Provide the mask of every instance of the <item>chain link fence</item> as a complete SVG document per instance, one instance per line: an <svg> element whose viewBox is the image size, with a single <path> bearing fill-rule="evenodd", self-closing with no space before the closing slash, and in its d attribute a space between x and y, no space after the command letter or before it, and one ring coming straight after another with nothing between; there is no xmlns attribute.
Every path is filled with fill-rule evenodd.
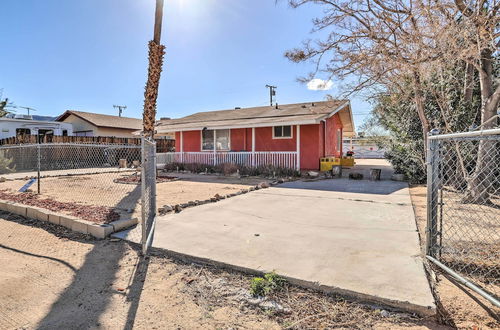
<svg viewBox="0 0 500 330"><path fill-rule="evenodd" d="M110 222L122 218L140 218L141 180L140 170L141 162L141 145L50 143L0 147L0 199L9 200L38 207L47 208L54 211L71 212L79 212L78 216L83 219L100 223Z"/></svg>
<svg viewBox="0 0 500 330"><path fill-rule="evenodd" d="M427 255L430 260L455 277L463 284L476 291L499 308L500 284L500 129L482 131L429 136L428 153L427 187L428 191Z"/></svg>
<svg viewBox="0 0 500 330"><path fill-rule="evenodd" d="M156 208L156 143L145 138L142 139L142 173L141 188L142 192L141 196L142 210L141 222L142 230L142 237L141 241L143 252L143 254L147 254L147 250L151 246L154 234L155 221L157 209Z"/></svg>

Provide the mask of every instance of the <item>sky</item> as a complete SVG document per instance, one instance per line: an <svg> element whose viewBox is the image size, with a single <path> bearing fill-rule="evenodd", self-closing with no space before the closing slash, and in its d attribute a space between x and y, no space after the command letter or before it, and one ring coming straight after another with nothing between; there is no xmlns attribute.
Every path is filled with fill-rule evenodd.
<svg viewBox="0 0 500 330"><path fill-rule="evenodd" d="M33 114L56 116L69 109L109 114L118 114L113 105L127 105L124 116L141 118L144 88L147 76L147 42L152 39L154 19L155 0L1 0L0 40L2 45L0 56L0 89L15 105L32 107L38 110ZM342 82L333 81L328 83L329 90L310 90L307 85L296 80L314 69L312 63L293 63L284 58L284 51L300 46L303 40L311 38L312 18L321 16L323 10L318 4L292 9L285 0L172 0L165 0L162 43L167 47L159 93L157 118L166 117L176 118L202 111L269 105L269 93L266 84L277 85L277 100L278 104L320 101L328 94L338 97ZM356 127L361 124L372 107L359 96L353 96L351 100Z"/></svg>

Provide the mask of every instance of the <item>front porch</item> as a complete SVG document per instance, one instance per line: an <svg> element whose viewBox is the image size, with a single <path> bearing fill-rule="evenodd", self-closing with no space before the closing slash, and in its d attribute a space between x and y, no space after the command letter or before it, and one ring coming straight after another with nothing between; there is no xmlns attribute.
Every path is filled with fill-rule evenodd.
<svg viewBox="0 0 500 330"><path fill-rule="evenodd" d="M157 166L162 166L173 163L192 163L210 165L217 165L226 163L230 163L248 167L271 166L300 170L300 159L297 151L271 151L267 152L247 151L238 152L226 151L217 151L215 152L170 152L157 154Z"/></svg>

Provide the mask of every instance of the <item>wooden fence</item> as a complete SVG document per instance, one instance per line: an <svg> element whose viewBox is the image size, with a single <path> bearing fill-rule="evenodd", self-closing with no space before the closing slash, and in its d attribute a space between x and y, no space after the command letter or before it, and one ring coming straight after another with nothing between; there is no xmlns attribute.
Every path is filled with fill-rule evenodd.
<svg viewBox="0 0 500 330"><path fill-rule="evenodd" d="M27 144L48 143L68 143L91 144L110 144L133 145L141 145L141 139L139 138L106 137L96 136L97 137L87 136L47 136L40 137L40 141L38 141L38 136L34 135L18 135L20 136L10 138L0 139L0 146L11 146ZM156 139L157 152L170 152L174 150L175 146L175 140L160 139Z"/></svg>

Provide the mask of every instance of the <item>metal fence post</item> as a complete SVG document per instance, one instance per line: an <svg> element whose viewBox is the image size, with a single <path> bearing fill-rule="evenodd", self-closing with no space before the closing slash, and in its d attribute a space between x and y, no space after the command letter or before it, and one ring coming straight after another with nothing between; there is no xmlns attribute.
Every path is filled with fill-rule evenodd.
<svg viewBox="0 0 500 330"><path fill-rule="evenodd" d="M40 184L40 176L41 158L41 151L40 142L37 146L37 193L39 194L41 193Z"/></svg>
<svg viewBox="0 0 500 330"><path fill-rule="evenodd" d="M435 256L438 230L437 226L438 220L438 204L439 200L438 196L440 178L439 177L439 140L431 138L433 135L437 135L439 131L435 129L429 133L427 140L427 218L426 241L426 255Z"/></svg>

